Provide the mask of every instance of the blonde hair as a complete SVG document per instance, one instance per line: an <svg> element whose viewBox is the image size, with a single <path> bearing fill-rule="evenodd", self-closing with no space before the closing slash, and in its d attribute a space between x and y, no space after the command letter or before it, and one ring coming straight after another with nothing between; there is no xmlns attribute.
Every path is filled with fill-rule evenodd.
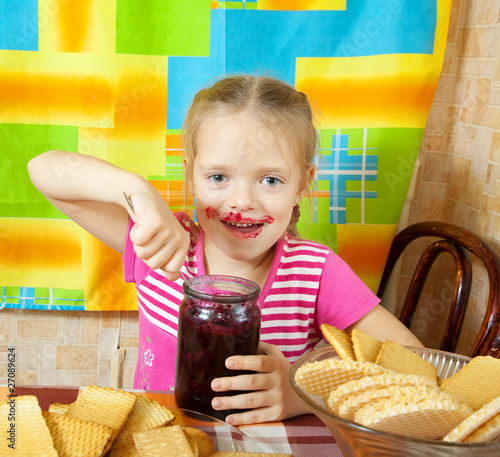
<svg viewBox="0 0 500 457"><path fill-rule="evenodd" d="M183 125L185 156L187 160L185 181L190 181L192 177L192 169L197 153L197 139L202 127L218 116L244 112L256 122L274 132L284 154L285 161L291 166L297 167L301 174L299 184L300 188L308 193L311 170L315 168L313 163L316 151L317 135L312 110L306 95L284 82L267 76L238 75L227 77L218 81L210 87L202 90L197 93L189 109Z"/></svg>

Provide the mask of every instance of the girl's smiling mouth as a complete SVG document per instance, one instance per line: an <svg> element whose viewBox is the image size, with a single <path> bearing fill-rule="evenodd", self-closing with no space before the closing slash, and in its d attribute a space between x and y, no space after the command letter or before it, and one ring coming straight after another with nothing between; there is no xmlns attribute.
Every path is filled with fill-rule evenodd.
<svg viewBox="0 0 500 457"><path fill-rule="evenodd" d="M206 208L206 215L208 219L213 218L219 218L221 222L232 234L237 236L240 238L254 238L261 234L264 223L272 224L275 220L270 216L264 216L260 218L255 218L245 217L239 212L232 212L232 211L222 214L214 209L214 208L210 206Z"/></svg>

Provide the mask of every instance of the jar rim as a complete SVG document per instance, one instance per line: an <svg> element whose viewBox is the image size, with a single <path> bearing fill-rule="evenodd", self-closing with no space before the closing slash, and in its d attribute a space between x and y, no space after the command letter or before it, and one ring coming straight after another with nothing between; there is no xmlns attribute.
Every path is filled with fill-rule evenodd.
<svg viewBox="0 0 500 457"><path fill-rule="evenodd" d="M260 294L261 290L258 284L250 280L234 276L226 275L202 275L189 278L183 285L183 294L189 296L209 300L215 300L224 303L235 303L243 301L252 300L256 299ZM236 292L236 294L230 295L218 294L200 291L195 288L200 285L207 286L207 284L214 284L223 289L223 284L230 284L242 286L248 289L248 293L241 292L243 293Z"/></svg>

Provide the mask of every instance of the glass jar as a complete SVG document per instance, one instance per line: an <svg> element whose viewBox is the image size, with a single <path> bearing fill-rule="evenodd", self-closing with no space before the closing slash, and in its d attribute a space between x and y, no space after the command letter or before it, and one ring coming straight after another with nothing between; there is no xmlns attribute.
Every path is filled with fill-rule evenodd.
<svg viewBox="0 0 500 457"><path fill-rule="evenodd" d="M191 278L185 282L183 287L184 299L179 308L175 389L175 399L178 407L203 413L224 420L226 416L234 411L215 411L211 406L211 401L215 396L234 395L240 393L235 391L215 393L211 388L211 382L215 378L239 375L245 372L230 370L225 367L225 360L231 355L256 355L259 343L261 314L257 301L260 291L259 286L254 282L232 276L208 275Z"/></svg>

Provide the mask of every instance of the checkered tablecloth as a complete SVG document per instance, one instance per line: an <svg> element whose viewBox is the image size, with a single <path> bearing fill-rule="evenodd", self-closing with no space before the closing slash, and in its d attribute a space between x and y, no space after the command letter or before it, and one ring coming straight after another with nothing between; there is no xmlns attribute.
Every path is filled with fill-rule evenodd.
<svg viewBox="0 0 500 457"><path fill-rule="evenodd" d="M219 421L207 422L195 417L188 417L175 407L175 397L170 393L133 391L137 393L141 393L165 406L172 408L179 423L197 427L205 431L212 437L217 449L222 450L229 450L292 454L296 457L343 457L331 434L323 423L315 415L303 415L283 421L243 426L236 428ZM43 410L47 410L50 403L70 403L76 400L80 388L74 387L23 386L16 388L15 395L36 395ZM0 400L6 399L8 395L8 389L0 386Z"/></svg>

